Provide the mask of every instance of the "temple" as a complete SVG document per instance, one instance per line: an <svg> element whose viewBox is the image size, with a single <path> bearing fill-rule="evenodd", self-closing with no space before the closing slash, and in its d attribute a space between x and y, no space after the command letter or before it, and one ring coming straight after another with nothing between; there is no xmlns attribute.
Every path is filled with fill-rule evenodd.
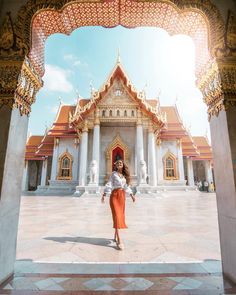
<svg viewBox="0 0 236 295"><path fill-rule="evenodd" d="M25 158L25 167L22 187L22 191L35 191L39 193L76 194L80 196L87 193L98 193L109 177L114 167L114 162L118 159L123 159L128 165L130 169L133 189L137 192L143 193L156 192L160 190L189 189L195 189L195 182L207 180L210 184L213 180L212 167L212 156L211 147L206 137L193 137L183 124L176 106L160 106L158 99L147 99L144 91L137 92L128 77L119 59L118 59L114 68L106 81L98 91L92 89L90 99L79 99L76 105L68 105L60 104L55 120L50 129L46 130L44 136L31 136L27 139Z"/></svg>

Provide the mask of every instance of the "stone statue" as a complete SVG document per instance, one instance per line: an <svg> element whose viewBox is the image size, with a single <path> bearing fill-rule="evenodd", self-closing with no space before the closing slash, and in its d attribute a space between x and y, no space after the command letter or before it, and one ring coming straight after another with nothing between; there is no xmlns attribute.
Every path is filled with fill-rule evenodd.
<svg viewBox="0 0 236 295"><path fill-rule="evenodd" d="M97 184L98 182L98 175L97 166L97 162L96 160L92 160L90 164L90 184Z"/></svg>
<svg viewBox="0 0 236 295"><path fill-rule="evenodd" d="M142 184L147 184L147 169L146 162L144 160L140 160L139 171L139 183Z"/></svg>

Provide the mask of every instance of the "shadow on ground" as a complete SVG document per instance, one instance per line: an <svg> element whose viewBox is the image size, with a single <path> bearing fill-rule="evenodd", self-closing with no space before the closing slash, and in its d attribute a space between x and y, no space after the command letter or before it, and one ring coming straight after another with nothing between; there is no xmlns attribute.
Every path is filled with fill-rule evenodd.
<svg viewBox="0 0 236 295"><path fill-rule="evenodd" d="M86 237L44 237L45 240L49 240L60 243L68 243L66 242L75 243L89 244L93 245L102 246L113 248L118 248L113 244L115 243L113 239L100 238Z"/></svg>

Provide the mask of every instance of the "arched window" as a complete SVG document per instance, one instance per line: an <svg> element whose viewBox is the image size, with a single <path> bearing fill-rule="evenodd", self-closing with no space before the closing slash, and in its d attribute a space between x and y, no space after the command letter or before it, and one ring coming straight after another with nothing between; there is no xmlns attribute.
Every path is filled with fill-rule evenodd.
<svg viewBox="0 0 236 295"><path fill-rule="evenodd" d="M112 110L109 111L109 116L112 117Z"/></svg>
<svg viewBox="0 0 236 295"><path fill-rule="evenodd" d="M72 178L72 156L67 152L63 154L62 154L60 158L59 159L59 171L57 179L62 180L71 180Z"/></svg>
<svg viewBox="0 0 236 295"><path fill-rule="evenodd" d="M169 153L168 152L164 158L164 179L171 180L178 179L177 170L176 158L173 154Z"/></svg>
<svg viewBox="0 0 236 295"><path fill-rule="evenodd" d="M120 116L120 112L121 111L117 110L117 116Z"/></svg>
<svg viewBox="0 0 236 295"><path fill-rule="evenodd" d="M132 110L131 115L133 118L134 116L134 110Z"/></svg>
<svg viewBox="0 0 236 295"><path fill-rule="evenodd" d="M105 117L105 110L102 110L102 117Z"/></svg>
<svg viewBox="0 0 236 295"><path fill-rule="evenodd" d="M124 113L124 117L127 117L127 110L125 110Z"/></svg>

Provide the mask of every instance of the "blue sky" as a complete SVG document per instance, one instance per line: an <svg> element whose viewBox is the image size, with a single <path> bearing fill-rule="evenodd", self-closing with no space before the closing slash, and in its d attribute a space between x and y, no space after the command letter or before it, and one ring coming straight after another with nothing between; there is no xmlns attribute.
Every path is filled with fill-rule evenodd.
<svg viewBox="0 0 236 295"><path fill-rule="evenodd" d="M202 100L202 95L195 85L195 51L194 44L190 37L181 35L169 36L167 32L161 29L148 27L144 28L128 29L121 27L109 29L98 27L84 27L76 30L69 36L58 34L51 35L46 42L45 51L45 65L44 86L37 95L36 103L33 105L29 123L29 133L34 134L43 134L47 125L49 128L55 118L60 99L64 104L75 104L78 95L85 98L90 98L90 88L91 82L94 88L99 89L106 79L116 63L118 48L120 48L121 62L134 86L139 92L145 88L148 99L159 97L161 105L172 105L176 103L180 114L186 127L190 128L192 135L205 135L207 131L209 137L209 125L207 119L206 107Z"/></svg>

